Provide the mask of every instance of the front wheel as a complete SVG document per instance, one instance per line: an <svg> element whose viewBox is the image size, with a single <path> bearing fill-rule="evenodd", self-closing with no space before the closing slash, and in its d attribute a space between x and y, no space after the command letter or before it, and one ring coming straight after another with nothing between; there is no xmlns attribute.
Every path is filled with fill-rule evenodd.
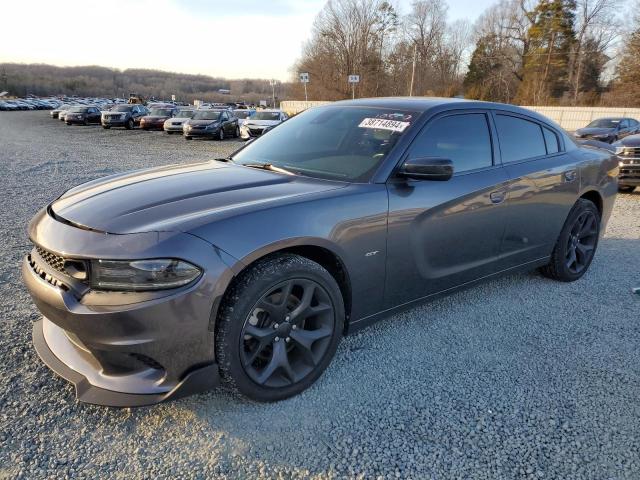
<svg viewBox="0 0 640 480"><path fill-rule="evenodd" d="M110 129L110 126L106 125L102 125L102 128L105 129Z"/></svg>
<svg viewBox="0 0 640 480"><path fill-rule="evenodd" d="M130 119L126 122L125 127L125 128L129 130L133 129L135 125L134 124L134 120L132 119Z"/></svg>
<svg viewBox="0 0 640 480"><path fill-rule="evenodd" d="M184 136L185 140L192 140L192 137L190 136L185 136L185 138Z"/></svg>
<svg viewBox="0 0 640 480"><path fill-rule="evenodd" d="M222 127L220 127L218 135L218 139L219 141L223 141L225 139L225 135L224 128Z"/></svg>
<svg viewBox="0 0 640 480"><path fill-rule="evenodd" d="M330 273L317 263L299 255L284 254L265 258L242 273L226 295L217 320L216 355L223 380L229 387L256 401L277 401L300 393L316 381L331 361L342 336L345 315L342 296L338 285Z"/></svg>
<svg viewBox="0 0 640 480"><path fill-rule="evenodd" d="M239 138L240 136L240 130L239 126L236 126L234 133L234 138Z"/></svg>
<svg viewBox="0 0 640 480"><path fill-rule="evenodd" d="M564 225L551 256L550 263L539 270L546 277L565 282L575 281L582 277L589 267L592 261L597 248L600 230L600 214L593 202L585 199L579 199L571 210Z"/></svg>

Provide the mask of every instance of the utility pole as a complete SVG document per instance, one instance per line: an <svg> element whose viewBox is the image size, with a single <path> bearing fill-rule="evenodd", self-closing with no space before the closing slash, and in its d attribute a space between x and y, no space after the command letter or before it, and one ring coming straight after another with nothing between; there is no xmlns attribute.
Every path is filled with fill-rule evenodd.
<svg viewBox="0 0 640 480"><path fill-rule="evenodd" d="M272 105L274 109L275 107L275 91L276 81L275 79L271 79L270 81L269 79L269 83L272 88Z"/></svg>
<svg viewBox="0 0 640 480"><path fill-rule="evenodd" d="M304 72L299 74L299 78L302 83L304 84L305 98L305 102L308 102L307 89L307 84L309 81L309 74L308 72Z"/></svg>
<svg viewBox="0 0 640 480"><path fill-rule="evenodd" d="M409 96L413 96L413 90L415 73L417 57L417 44L418 43L414 42L413 61L412 68L412 72L410 85L410 89Z"/></svg>

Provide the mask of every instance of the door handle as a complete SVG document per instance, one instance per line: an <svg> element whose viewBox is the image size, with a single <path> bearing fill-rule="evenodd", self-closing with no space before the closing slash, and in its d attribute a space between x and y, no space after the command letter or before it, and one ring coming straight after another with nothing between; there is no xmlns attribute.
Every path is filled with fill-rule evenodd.
<svg viewBox="0 0 640 480"><path fill-rule="evenodd" d="M493 204L498 204L502 203L505 199L506 195L506 191L495 191L490 193L490 199Z"/></svg>
<svg viewBox="0 0 640 480"><path fill-rule="evenodd" d="M575 170L569 170L564 172L564 178L565 182L572 182L576 180L577 176L577 171Z"/></svg>

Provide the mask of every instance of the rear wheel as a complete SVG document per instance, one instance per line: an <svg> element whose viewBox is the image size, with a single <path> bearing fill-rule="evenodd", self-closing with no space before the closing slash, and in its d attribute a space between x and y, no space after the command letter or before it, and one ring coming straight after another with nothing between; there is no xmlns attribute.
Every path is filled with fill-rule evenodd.
<svg viewBox="0 0 640 480"><path fill-rule="evenodd" d="M217 321L216 354L222 376L228 386L256 401L276 401L298 394L313 384L329 364L341 339L344 322L344 307L339 287L329 272L318 264L306 258L290 254L285 254L265 258L243 273L227 293Z"/></svg>
<svg viewBox="0 0 640 480"><path fill-rule="evenodd" d="M556 280L567 282L575 281L582 277L589 267L596 251L600 232L600 215L598 209L591 201L584 199L579 199L570 212L552 253L550 263L539 270L543 275Z"/></svg>
<svg viewBox="0 0 640 480"><path fill-rule="evenodd" d="M635 187L633 186L618 186L618 191L622 193L630 193L634 191Z"/></svg>
<svg viewBox="0 0 640 480"><path fill-rule="evenodd" d="M218 139L219 141L223 141L225 139L225 135L224 128L222 127L220 127L218 135Z"/></svg>

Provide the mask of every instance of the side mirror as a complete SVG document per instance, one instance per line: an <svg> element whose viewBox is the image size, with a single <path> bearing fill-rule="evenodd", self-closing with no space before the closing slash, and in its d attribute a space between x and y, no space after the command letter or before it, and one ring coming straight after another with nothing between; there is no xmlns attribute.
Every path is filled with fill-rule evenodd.
<svg viewBox="0 0 640 480"><path fill-rule="evenodd" d="M437 157L426 157L422 158L414 158L406 160L401 167L398 173L401 176L408 178L419 180L446 181L452 177L454 171L453 162L449 159Z"/></svg>

